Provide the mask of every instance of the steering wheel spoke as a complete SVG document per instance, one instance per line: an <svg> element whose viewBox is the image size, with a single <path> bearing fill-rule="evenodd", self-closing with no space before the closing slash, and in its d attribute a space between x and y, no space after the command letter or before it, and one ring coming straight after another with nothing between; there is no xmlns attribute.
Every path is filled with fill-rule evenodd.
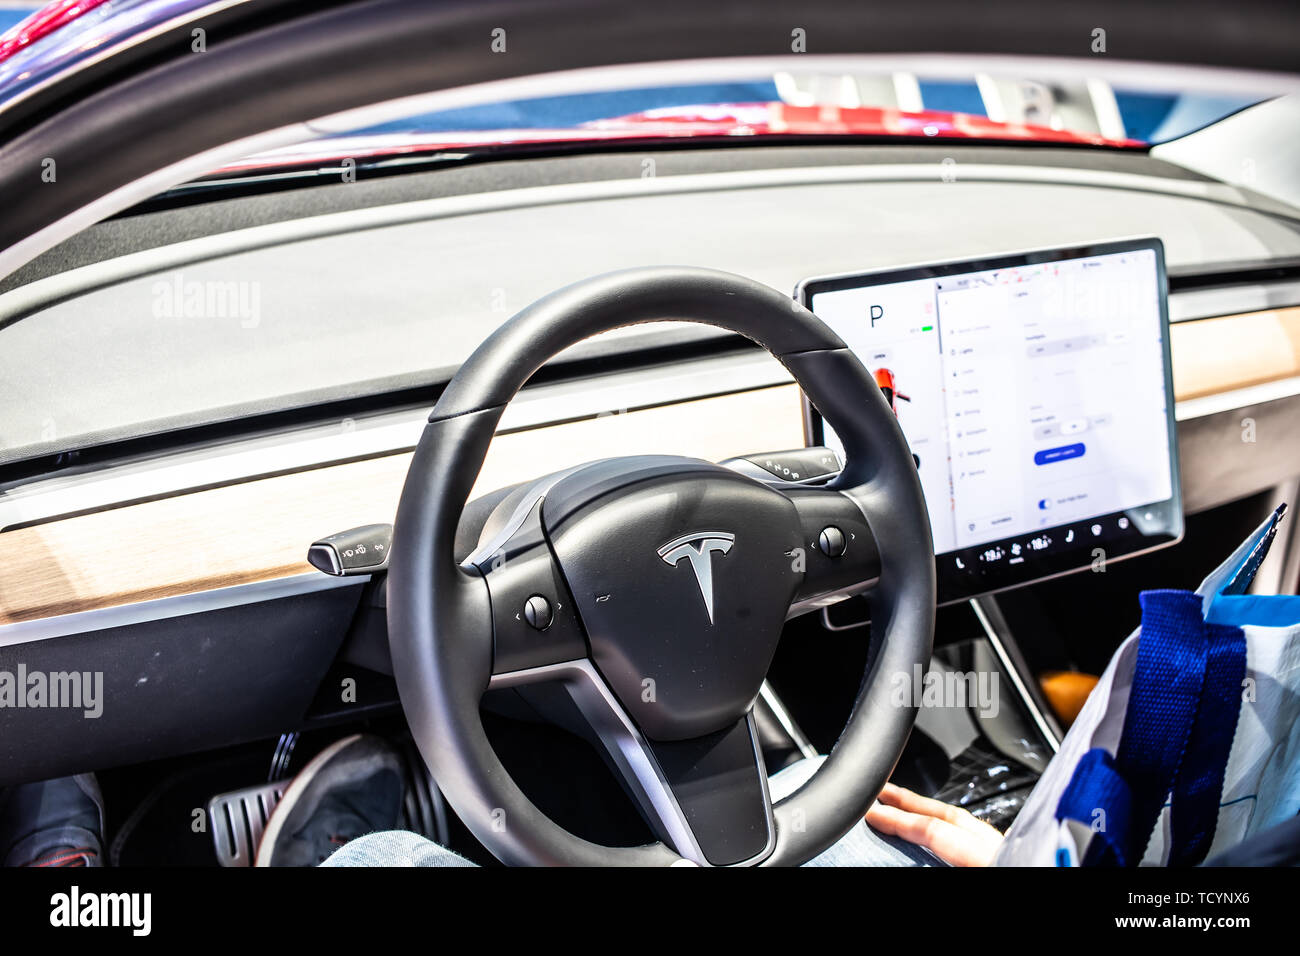
<svg viewBox="0 0 1300 956"><path fill-rule="evenodd" d="M646 738L591 662L584 659L495 675L489 687L496 691L554 682L562 686L605 753L609 763L659 839L685 859L704 866L744 865L761 862L775 845L775 830L766 772L751 712L722 730L699 737L665 742Z"/></svg>
<svg viewBox="0 0 1300 956"><path fill-rule="evenodd" d="M658 766L667 789L693 839L693 846L673 845L684 856L712 866L756 864L766 858L775 844L776 835L766 770L751 711L731 726L707 736L678 741L649 743L650 754Z"/></svg>
<svg viewBox="0 0 1300 956"><path fill-rule="evenodd" d="M543 492L525 497L499 531L463 562L463 567L475 569L486 580L491 606L494 650L492 671L494 675L530 670L586 658L586 643L578 615L544 531L540 516Z"/></svg>
<svg viewBox="0 0 1300 956"><path fill-rule="evenodd" d="M870 589L879 579L881 567L880 556L875 537L862 509L850 494L832 488L789 486L780 489L794 503L802 533L802 544L790 558L803 564L804 577L791 609L792 615L827 605Z"/></svg>

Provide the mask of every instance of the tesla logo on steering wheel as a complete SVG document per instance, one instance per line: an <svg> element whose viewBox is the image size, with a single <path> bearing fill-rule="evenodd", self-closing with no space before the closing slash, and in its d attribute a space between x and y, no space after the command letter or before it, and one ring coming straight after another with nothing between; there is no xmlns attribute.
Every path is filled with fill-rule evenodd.
<svg viewBox="0 0 1300 956"><path fill-rule="evenodd" d="M728 532L712 531L686 535L672 540L658 549L658 554L668 565L679 566L683 558L689 561L702 595L711 625L713 618L712 555L716 551L724 555L729 552L735 540L735 535Z"/></svg>

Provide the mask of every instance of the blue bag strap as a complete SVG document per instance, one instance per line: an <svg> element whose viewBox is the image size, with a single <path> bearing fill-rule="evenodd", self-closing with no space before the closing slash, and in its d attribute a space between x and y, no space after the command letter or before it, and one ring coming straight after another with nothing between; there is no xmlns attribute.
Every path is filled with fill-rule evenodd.
<svg viewBox="0 0 1300 956"><path fill-rule="evenodd" d="M1160 590L1141 593L1142 621L1132 687L1127 705L1120 743L1112 763L1098 755L1080 762L1056 809L1057 820L1072 819L1093 826L1098 810L1106 814L1084 857L1084 865L1134 865L1141 859L1166 798L1173 790L1203 694L1207 655L1201 597L1185 591ZM1120 795L1120 783L1127 792Z"/></svg>
<svg viewBox="0 0 1300 956"><path fill-rule="evenodd" d="M1122 736L1116 755L1116 764L1133 792L1127 846L1129 858L1136 864L1141 859L1162 808L1174 786L1203 694L1207 655L1201 597L1187 591L1160 590L1141 593L1142 619L1134 681L1129 698Z"/></svg>
<svg viewBox="0 0 1300 956"><path fill-rule="evenodd" d="M1171 811L1170 866L1195 866L1204 860L1214 836L1226 770L1240 711L1242 682L1246 671L1246 643L1244 633L1238 626L1211 623L1205 625L1207 656L1203 693L1187 744L1187 756L1175 782Z"/></svg>
<svg viewBox="0 0 1300 956"><path fill-rule="evenodd" d="M1127 835L1130 829L1131 790L1116 766L1114 757L1103 748L1093 748L1083 755L1061 797L1056 812L1056 820L1069 819L1088 824L1094 834L1085 853L1084 865L1128 866Z"/></svg>

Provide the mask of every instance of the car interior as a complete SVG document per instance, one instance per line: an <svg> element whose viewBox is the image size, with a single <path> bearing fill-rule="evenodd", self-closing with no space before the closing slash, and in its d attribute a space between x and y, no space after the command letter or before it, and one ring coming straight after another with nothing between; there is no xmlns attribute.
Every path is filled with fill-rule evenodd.
<svg viewBox="0 0 1300 956"><path fill-rule="evenodd" d="M954 3L933 3L942 26L831 5L657 3L632 12L592 3L110 2L0 59L0 673L89 676L81 707L47 706L20 692L0 712L0 788L93 771L103 789L107 864L247 867L294 773L340 737L374 733L402 754L403 825L481 865L802 864L836 843L890 781L1007 830L1120 643L1139 623L1141 591L1194 587L1300 486L1300 67L1267 4L1233 12L1196 0L1197 28L1168 30L1117 3L1012 32ZM1300 565L1294 522L1284 522L1251 593L1297 594ZM819 754L827 760L795 793L774 800L768 775ZM1205 28L1249 16L1245 33Z"/></svg>

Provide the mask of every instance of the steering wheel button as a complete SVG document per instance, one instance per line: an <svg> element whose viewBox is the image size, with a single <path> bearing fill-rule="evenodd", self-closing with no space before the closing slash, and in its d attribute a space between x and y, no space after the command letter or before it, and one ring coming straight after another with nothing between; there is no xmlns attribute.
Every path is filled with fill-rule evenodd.
<svg viewBox="0 0 1300 956"><path fill-rule="evenodd" d="M543 595L533 595L525 602L523 614L528 625L538 630L543 630L550 626L553 620L553 614L550 602Z"/></svg>
<svg viewBox="0 0 1300 956"><path fill-rule="evenodd" d="M846 539L843 533L838 527L831 525L822 529L819 535L818 542L819 550L828 557L837 558L843 555L846 550Z"/></svg>

